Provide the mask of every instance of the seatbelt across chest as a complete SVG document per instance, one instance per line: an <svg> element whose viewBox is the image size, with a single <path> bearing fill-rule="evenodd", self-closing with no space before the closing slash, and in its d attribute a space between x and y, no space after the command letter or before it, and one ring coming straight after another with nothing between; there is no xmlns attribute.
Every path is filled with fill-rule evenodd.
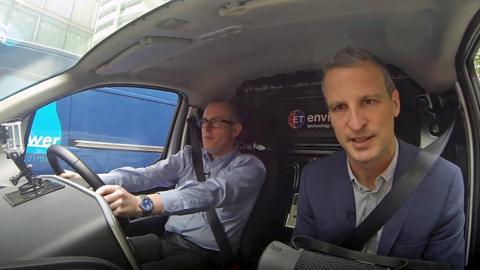
<svg viewBox="0 0 480 270"><path fill-rule="evenodd" d="M221 254L224 256L226 263L230 263L233 259L233 252L224 228L219 219L217 214L214 209L206 211L207 218L215 239L220 249ZM198 134L195 117L190 117L188 120L188 124L190 140L192 152L192 161L197 179L197 181L202 182L206 181L206 178L203 167L203 161L201 149Z"/></svg>
<svg viewBox="0 0 480 270"><path fill-rule="evenodd" d="M449 268L448 264L444 263L388 257L359 252L363 246L394 214L405 202L430 170L443 151L451 135L455 122L455 118L451 125L442 135L420 152L416 158L411 162L411 166L402 174L397 183L387 195L362 223L342 242L341 246L336 246L323 241L303 236L294 236L292 239L292 245L298 249L302 248L308 250L312 250L332 256L358 261L362 261L375 265L371 268L378 266L388 267L386 269L413 269L444 270Z"/></svg>
<svg viewBox="0 0 480 270"><path fill-rule="evenodd" d="M411 163L407 170L403 172L396 185L392 189L362 223L358 225L354 231L344 240L341 246L350 249L357 250L361 250L364 244L385 224L404 203L422 181L433 165L437 160L448 142L454 127L456 118L454 118L453 122L445 132L433 142L420 152L416 158Z"/></svg>

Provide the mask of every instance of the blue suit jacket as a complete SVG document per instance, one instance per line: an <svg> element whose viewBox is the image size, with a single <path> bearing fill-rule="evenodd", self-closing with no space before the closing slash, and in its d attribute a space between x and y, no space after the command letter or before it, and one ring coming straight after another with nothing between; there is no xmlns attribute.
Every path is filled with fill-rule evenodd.
<svg viewBox="0 0 480 270"><path fill-rule="evenodd" d="M424 179L402 207L391 218L384 226L378 246L377 254L382 255L443 262L449 262L451 269L463 269L465 260L464 227L465 218L464 211L464 196L463 179L460 169L454 164L443 159L439 158ZM356 226L355 205L352 183L349 177L345 152L341 150L330 156L310 163L305 166L302 173L296 229L294 234L308 236L338 245L343 241ZM399 140L399 155L393 181L393 190L402 172L409 168L409 162L413 161L419 152L418 148Z"/></svg>

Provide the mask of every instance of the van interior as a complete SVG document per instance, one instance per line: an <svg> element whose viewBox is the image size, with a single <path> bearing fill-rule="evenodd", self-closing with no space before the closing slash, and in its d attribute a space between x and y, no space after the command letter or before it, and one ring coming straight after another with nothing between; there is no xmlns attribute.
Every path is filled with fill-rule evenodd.
<svg viewBox="0 0 480 270"><path fill-rule="evenodd" d="M178 92L181 98L163 155L174 154L188 143L186 119L190 116L201 116L202 110L209 101L217 98L232 100L242 112L244 127L238 142L241 151L259 156L267 168L267 177L245 229L237 256L240 266L245 269L254 269L265 247L274 240L289 243L295 224L297 196L302 167L309 162L329 155L340 148L329 122L328 112L321 90L321 63L335 51L348 45L355 45L372 51L387 63L401 98L401 112L395 123L396 134L400 139L423 148L431 143L457 119L452 136L442 156L460 166L465 180L466 239L469 268L476 269L480 236L478 227L479 185L474 180L478 175L473 166L479 144L473 140L477 128L470 104L476 95L461 70L476 47L471 37L480 18L477 13L480 7L479 1L467 0L459 4L454 1L368 1L369 6L355 0L347 1L310 0L236 1L210 0L206 1L173 1L133 21L91 50L72 68L1 101L0 122L20 117L28 124L34 110L58 98L95 87L139 84ZM7 236L2 242L22 243L0 256L0 261L7 258L29 259L33 265L61 263L61 259L49 261L46 257L62 257L68 263L67 255L80 254L86 258L70 258L73 266L102 266L106 269L138 269L124 235L138 235L144 231L158 229L159 218L139 219L121 226L101 198L82 187L55 176L46 176L63 182L62 192L52 192L50 201L42 199L31 208L11 208L0 199L0 208L7 218L0 231L1 236L7 231L34 231L33 235ZM16 222L23 216L32 216L37 223L33 230L29 224ZM55 213L68 213L71 207L81 208L73 215L59 215ZM0 165L7 173L13 170L1 158ZM24 256L16 255L29 248L35 251ZM97 247L100 242L111 247L108 251ZM18 260L5 267L18 267ZM51 200L66 202L57 205ZM29 109L18 105L28 103ZM0 251L7 247L0 243ZM58 224L53 233L52 224Z"/></svg>

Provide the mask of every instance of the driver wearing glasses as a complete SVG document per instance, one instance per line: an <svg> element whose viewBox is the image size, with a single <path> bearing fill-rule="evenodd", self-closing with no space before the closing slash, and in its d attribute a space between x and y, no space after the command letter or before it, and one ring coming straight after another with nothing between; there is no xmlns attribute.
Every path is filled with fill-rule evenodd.
<svg viewBox="0 0 480 270"><path fill-rule="evenodd" d="M131 238L137 260L144 269L211 269L210 261L222 261L218 257L219 248L215 240L204 211L215 209L234 252L238 249L241 235L262 185L267 171L262 162L255 156L238 152L235 141L242 129L240 118L233 105L224 101L214 101L207 106L202 119L196 121L201 128L203 148L202 153L204 168L207 178L205 182L197 182L191 154L191 146L186 146L176 154L145 168L123 167L98 176L108 185L100 187L96 192L104 197L115 215L121 217L134 217L155 215L170 216L165 226L165 233L159 236L151 234ZM130 193L149 189L176 186L170 190L136 196ZM61 176L68 178L79 178L79 174L67 172Z"/></svg>

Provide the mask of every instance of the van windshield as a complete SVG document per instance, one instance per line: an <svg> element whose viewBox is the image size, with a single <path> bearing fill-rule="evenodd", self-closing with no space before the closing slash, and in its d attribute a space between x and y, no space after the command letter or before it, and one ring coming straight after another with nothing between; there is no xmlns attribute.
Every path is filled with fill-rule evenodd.
<svg viewBox="0 0 480 270"><path fill-rule="evenodd" d="M66 70L73 66L88 50L120 28L151 10L166 3L171 0L84 0L80 1L70 0L0 0L0 101L22 89Z"/></svg>

